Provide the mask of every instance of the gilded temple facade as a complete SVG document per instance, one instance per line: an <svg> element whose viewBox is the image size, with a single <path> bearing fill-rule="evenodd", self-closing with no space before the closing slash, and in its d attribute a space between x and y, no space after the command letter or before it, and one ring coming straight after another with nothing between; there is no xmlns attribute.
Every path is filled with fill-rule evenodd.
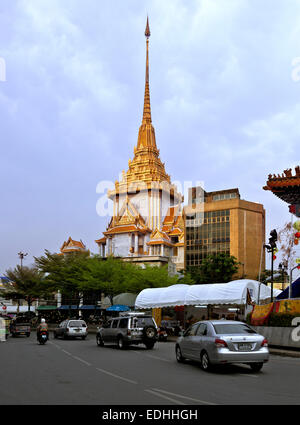
<svg viewBox="0 0 300 425"><path fill-rule="evenodd" d="M156 142L155 130L152 124L149 82L149 42L150 32L149 23L147 18L146 32L146 69L144 103L142 123L139 129L137 144L134 148L134 154L133 159L128 161L128 172L123 171L121 180L115 182L114 190L108 191L108 197L113 203L113 216L102 238L95 240L99 247L101 256L107 256L111 255L121 257L125 260L143 264L161 265L166 264L178 270L183 269L184 265L184 226L181 206L183 199L176 186L172 184L170 176L166 173L165 164L161 161Z"/></svg>

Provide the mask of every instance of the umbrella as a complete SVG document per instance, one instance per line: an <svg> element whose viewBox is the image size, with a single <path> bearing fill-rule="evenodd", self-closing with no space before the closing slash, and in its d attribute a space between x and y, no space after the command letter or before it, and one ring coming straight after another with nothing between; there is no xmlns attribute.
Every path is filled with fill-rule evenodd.
<svg viewBox="0 0 300 425"><path fill-rule="evenodd" d="M118 312L125 311L130 311L130 308L128 306L117 304L118 305L113 305L105 310L108 311L114 311Z"/></svg>

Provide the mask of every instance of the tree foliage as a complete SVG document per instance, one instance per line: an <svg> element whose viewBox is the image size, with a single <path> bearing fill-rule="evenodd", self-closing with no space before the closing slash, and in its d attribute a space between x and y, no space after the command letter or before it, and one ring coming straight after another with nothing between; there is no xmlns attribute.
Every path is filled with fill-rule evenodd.
<svg viewBox="0 0 300 425"><path fill-rule="evenodd" d="M294 264L295 257L296 253L294 242L295 236L294 238L295 231L292 222L287 222L284 226L278 233L279 250L282 256L282 262L288 271Z"/></svg>
<svg viewBox="0 0 300 425"><path fill-rule="evenodd" d="M29 312L33 299L46 295L47 291L43 284L44 274L35 267L22 267L18 265L15 269L8 269L6 272L6 276L10 279L11 283L5 290L5 297L13 299L23 299L27 301L28 307Z"/></svg>
<svg viewBox="0 0 300 425"><path fill-rule="evenodd" d="M93 292L98 294L98 296L102 293L109 298L112 304L114 296L125 292L137 294L142 290L146 288L163 287L178 283L194 283L188 274L179 280L179 276L169 276L167 266L163 267L152 267L148 266L142 267L115 257L109 257L104 259L98 255L90 256L84 253L69 254L65 256L53 254L46 250L44 256L34 259L38 269L45 274L44 283L48 290L56 291L60 290L63 295L71 296L75 293L87 294Z"/></svg>
<svg viewBox="0 0 300 425"><path fill-rule="evenodd" d="M221 253L213 255L209 255L202 261L201 265L197 267L193 267L188 270L190 273L192 278L196 284L221 283L225 283L231 281L233 277L237 272L240 264L235 257L227 254Z"/></svg>

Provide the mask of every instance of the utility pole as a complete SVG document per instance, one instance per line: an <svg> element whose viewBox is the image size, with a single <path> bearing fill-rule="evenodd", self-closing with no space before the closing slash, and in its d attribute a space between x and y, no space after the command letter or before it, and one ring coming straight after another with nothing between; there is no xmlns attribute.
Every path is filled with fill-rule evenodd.
<svg viewBox="0 0 300 425"><path fill-rule="evenodd" d="M24 257L25 257L29 254L27 253L23 253L21 250L18 254L19 258L20 258L21 266L21 270L22 272L23 265L23 261ZM18 302L17 310L17 314L19 314L20 306L20 301L18 298L17 302Z"/></svg>
<svg viewBox="0 0 300 425"><path fill-rule="evenodd" d="M23 261L24 257L25 257L29 254L27 253L23 253L21 250L18 254L18 255L20 259L21 265L21 270L23 266Z"/></svg>

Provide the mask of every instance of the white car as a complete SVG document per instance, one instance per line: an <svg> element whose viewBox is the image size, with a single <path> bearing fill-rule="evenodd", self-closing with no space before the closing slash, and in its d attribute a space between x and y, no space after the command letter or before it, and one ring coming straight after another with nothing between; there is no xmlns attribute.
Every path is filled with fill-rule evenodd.
<svg viewBox="0 0 300 425"><path fill-rule="evenodd" d="M59 326L54 331L54 338L63 337L64 339L71 338L77 338L79 337L84 340L88 334L88 330L87 325L84 320L66 320L62 322L61 322Z"/></svg>

